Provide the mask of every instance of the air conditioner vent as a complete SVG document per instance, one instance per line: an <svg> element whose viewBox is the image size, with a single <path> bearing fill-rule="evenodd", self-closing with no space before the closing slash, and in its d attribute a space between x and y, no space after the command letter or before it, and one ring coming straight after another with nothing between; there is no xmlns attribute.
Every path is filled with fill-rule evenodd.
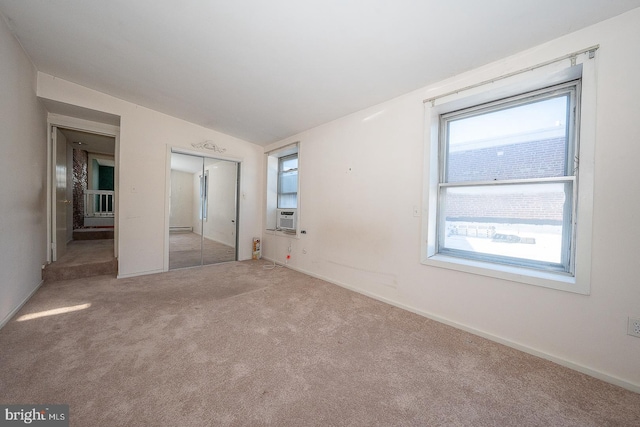
<svg viewBox="0 0 640 427"><path fill-rule="evenodd" d="M286 230L296 230L297 222L297 213L296 209L277 209L277 229Z"/></svg>

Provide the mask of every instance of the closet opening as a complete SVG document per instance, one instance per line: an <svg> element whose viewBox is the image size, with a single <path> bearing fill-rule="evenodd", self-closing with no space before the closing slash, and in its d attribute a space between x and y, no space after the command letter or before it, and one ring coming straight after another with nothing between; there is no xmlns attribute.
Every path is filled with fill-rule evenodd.
<svg viewBox="0 0 640 427"><path fill-rule="evenodd" d="M171 158L169 201L169 270L234 261L238 259L238 197L240 166L239 162L171 151Z"/></svg>

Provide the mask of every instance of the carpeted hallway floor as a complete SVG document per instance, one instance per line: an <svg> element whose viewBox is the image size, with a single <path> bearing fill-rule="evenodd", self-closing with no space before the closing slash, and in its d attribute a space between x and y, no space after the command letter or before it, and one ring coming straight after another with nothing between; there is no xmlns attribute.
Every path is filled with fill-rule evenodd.
<svg viewBox="0 0 640 427"><path fill-rule="evenodd" d="M66 267L73 266L77 266L99 262L107 262L114 259L114 239L101 239L99 240L74 240L68 243L65 255L56 261L56 265Z"/></svg>
<svg viewBox="0 0 640 427"><path fill-rule="evenodd" d="M234 426L257 425L288 426L359 426L392 425L453 426L640 426L640 395L374 300L285 268L266 270L262 261L236 262L120 280L105 276L46 283L11 322L0 331L0 403L68 403L72 426ZM24 316L64 307L75 307L77 311L23 320Z"/></svg>

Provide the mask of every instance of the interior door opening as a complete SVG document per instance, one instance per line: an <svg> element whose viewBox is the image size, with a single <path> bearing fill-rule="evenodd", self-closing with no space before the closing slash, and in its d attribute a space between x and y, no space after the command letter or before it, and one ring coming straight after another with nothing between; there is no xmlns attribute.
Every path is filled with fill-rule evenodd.
<svg viewBox="0 0 640 427"><path fill-rule="evenodd" d="M175 152L171 152L171 170L169 196L169 270L238 260L237 242L238 228L238 185L240 166L238 162Z"/></svg>
<svg viewBox="0 0 640 427"><path fill-rule="evenodd" d="M111 259L115 256L114 234L116 210L116 191L115 152L116 140L114 136L106 135L59 125L51 125L51 162L52 166L51 187L51 261L55 262L71 257L73 262L78 263L80 257L88 263L95 260L88 256L86 247L73 253L73 244L77 241L101 241L90 247L93 254Z"/></svg>

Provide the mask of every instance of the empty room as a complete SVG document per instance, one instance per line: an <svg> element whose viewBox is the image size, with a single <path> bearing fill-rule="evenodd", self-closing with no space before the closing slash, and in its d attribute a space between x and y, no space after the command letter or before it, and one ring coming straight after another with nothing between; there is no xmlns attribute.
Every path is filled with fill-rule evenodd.
<svg viewBox="0 0 640 427"><path fill-rule="evenodd" d="M635 258L640 234L640 184L635 163L640 157L640 0L406 1L196 1L0 0L0 384L0 425L148 426L328 426L640 426L640 265Z"/></svg>

